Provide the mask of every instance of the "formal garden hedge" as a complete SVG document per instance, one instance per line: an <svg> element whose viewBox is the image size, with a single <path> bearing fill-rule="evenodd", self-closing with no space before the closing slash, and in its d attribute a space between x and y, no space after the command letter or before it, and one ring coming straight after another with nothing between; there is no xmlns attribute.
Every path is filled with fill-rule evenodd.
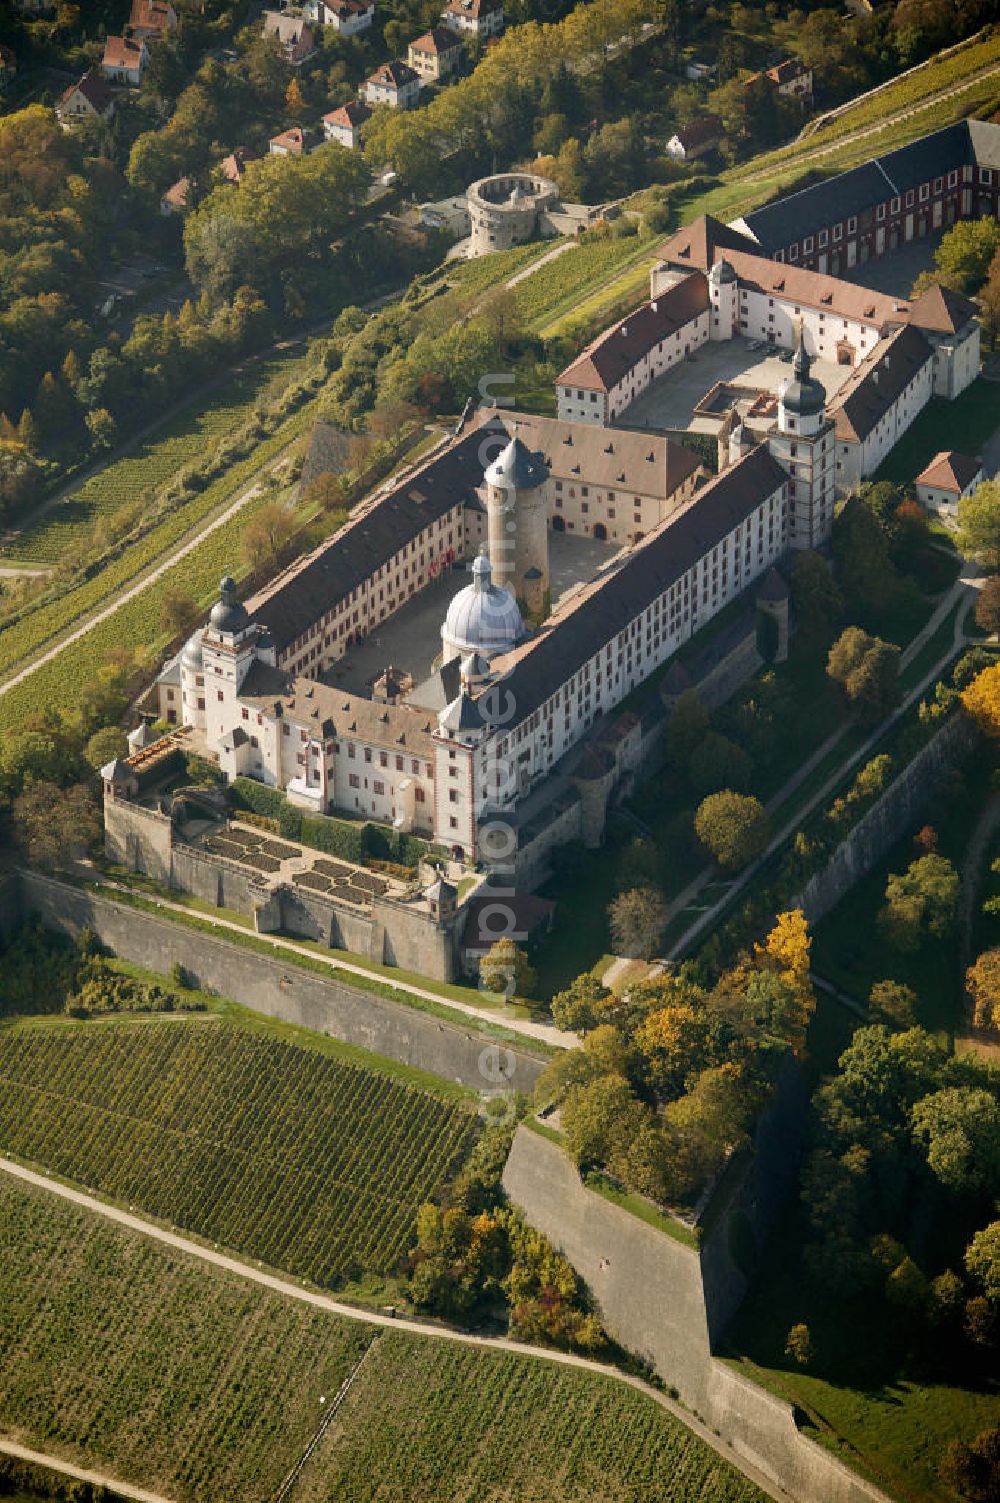
<svg viewBox="0 0 1000 1503"><path fill-rule="evenodd" d="M359 864L374 860L394 863L407 867L416 867L420 860L430 857L447 858L446 848L372 822L346 820L324 815L310 815L294 807L280 790L245 777L237 777L230 786L237 806L277 822L279 833L285 838L299 841L333 856Z"/></svg>

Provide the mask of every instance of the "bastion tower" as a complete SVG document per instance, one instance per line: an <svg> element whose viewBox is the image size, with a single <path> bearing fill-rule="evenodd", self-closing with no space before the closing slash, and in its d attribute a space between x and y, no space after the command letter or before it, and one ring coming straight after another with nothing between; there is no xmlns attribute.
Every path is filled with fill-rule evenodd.
<svg viewBox="0 0 1000 1503"><path fill-rule="evenodd" d="M769 437L769 446L773 456L790 477L789 491L788 544L794 550L815 549L829 538L833 520L835 476L835 442L833 422L826 416L826 389L811 373L811 359L805 347L803 324L799 322L792 376L780 393L777 428Z"/></svg>
<svg viewBox="0 0 1000 1503"><path fill-rule="evenodd" d="M494 584L508 589L534 615L542 611L549 590L548 505L548 471L542 455L530 452L516 434L485 471L488 547Z"/></svg>

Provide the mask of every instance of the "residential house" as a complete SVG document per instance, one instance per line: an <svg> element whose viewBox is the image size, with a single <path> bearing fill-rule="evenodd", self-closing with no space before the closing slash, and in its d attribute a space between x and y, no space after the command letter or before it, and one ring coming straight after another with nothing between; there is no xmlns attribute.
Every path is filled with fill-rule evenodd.
<svg viewBox="0 0 1000 1503"><path fill-rule="evenodd" d="M346 36L354 35L370 28L373 23L375 12L374 0L307 0L302 9L303 16L308 20L324 25L330 25L340 34Z"/></svg>
<svg viewBox="0 0 1000 1503"><path fill-rule="evenodd" d="M367 104L356 99L325 115L322 121L326 140L336 142L349 149L357 149L360 144L360 129L371 116L371 110Z"/></svg>
<svg viewBox="0 0 1000 1503"><path fill-rule="evenodd" d="M129 25L129 30L132 36L148 40L162 40L170 33L177 30L179 24L177 15L169 0L133 0Z"/></svg>
<svg viewBox="0 0 1000 1503"><path fill-rule="evenodd" d="M690 161L705 154L718 144L724 134L721 118L714 114L705 116L678 130L666 143L666 150L669 155L679 161Z"/></svg>
<svg viewBox="0 0 1000 1503"><path fill-rule="evenodd" d="M149 61L148 49L145 41L140 38L109 36L106 40L102 66L105 77L112 81L138 87Z"/></svg>
<svg viewBox="0 0 1000 1503"><path fill-rule="evenodd" d="M191 207L191 196L192 186L191 179L186 176L181 178L170 187L162 196L160 200L160 214L166 218L172 215L185 213Z"/></svg>
<svg viewBox="0 0 1000 1503"><path fill-rule="evenodd" d="M435 27L410 43L408 49L408 65L425 81L438 82L446 78L459 69L464 56L464 44L456 33L445 27Z"/></svg>
<svg viewBox="0 0 1000 1503"><path fill-rule="evenodd" d="M91 69L77 82L65 90L55 107L57 117L63 124L82 119L109 119L114 111L114 98L104 78L97 69Z"/></svg>
<svg viewBox="0 0 1000 1503"><path fill-rule="evenodd" d="M925 507L955 517L960 499L975 493L985 476L981 461L955 451L943 451L938 453L917 477L915 483L917 498Z"/></svg>
<svg viewBox="0 0 1000 1503"><path fill-rule="evenodd" d="M251 148L240 146L220 162L219 170L226 181L237 185L242 181L248 164L258 159L258 154Z"/></svg>
<svg viewBox="0 0 1000 1503"><path fill-rule="evenodd" d="M691 60L685 64L685 76L689 81L710 83L714 80L717 73L717 65L695 60Z"/></svg>
<svg viewBox="0 0 1000 1503"><path fill-rule="evenodd" d="M392 108L403 109L413 108L418 104L421 85L420 77L410 66L399 61L392 61L379 66L361 88L368 103L373 106L383 104Z"/></svg>
<svg viewBox="0 0 1000 1503"><path fill-rule="evenodd" d="M0 88L6 87L15 78L17 71L17 58L14 50L0 42Z"/></svg>
<svg viewBox="0 0 1000 1503"><path fill-rule="evenodd" d="M320 143L315 132L298 126L288 128L269 141L269 153L273 155L302 157L312 151Z"/></svg>
<svg viewBox="0 0 1000 1503"><path fill-rule="evenodd" d="M264 35L276 37L288 63L294 68L300 67L317 49L316 35L312 27L301 14L283 13L268 10L264 12Z"/></svg>
<svg viewBox="0 0 1000 1503"><path fill-rule="evenodd" d="M474 36L477 40L482 41L501 33L504 26L504 13L502 0L448 0L441 17L442 23L456 32Z"/></svg>
<svg viewBox="0 0 1000 1503"><path fill-rule="evenodd" d="M778 95L794 100L800 104L803 109L811 108L813 101L813 71L797 59L787 59L773 67L762 72L754 74L745 81L747 86L761 80L773 88Z"/></svg>

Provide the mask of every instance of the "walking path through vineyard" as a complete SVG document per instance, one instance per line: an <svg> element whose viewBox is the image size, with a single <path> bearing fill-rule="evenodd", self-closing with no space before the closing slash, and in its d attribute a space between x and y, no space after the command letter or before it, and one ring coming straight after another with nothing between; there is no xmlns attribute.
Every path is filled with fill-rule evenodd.
<svg viewBox="0 0 1000 1503"><path fill-rule="evenodd" d="M219 528L225 525L261 492L261 480L259 476L211 520L196 530L183 545L171 550L152 568L139 574L129 587L116 596L109 605L86 617L71 631L61 636L48 648L0 685L0 697L29 677L42 666L56 658L72 643L84 636L134 598L145 591L161 577L175 568L178 562L196 549ZM277 468L298 441L297 435L273 457L268 467L271 472Z"/></svg>
<svg viewBox="0 0 1000 1503"><path fill-rule="evenodd" d="M273 935L255 936L277 949L284 949L327 965L334 971L341 971L381 982L401 991L474 1018L481 1023L494 1024L507 1031L563 1049L573 1047L581 1041L576 1033L561 1030L552 1024L523 1019L511 1019L503 1015L502 1009L494 1013L436 991L425 989L383 972L374 971L337 957L324 955L320 949L307 947ZM233 932L245 938L249 932L246 926L199 909L195 916L202 921ZM188 919L193 915L190 908L163 898L155 898L156 907L176 912ZM97 877L102 888L115 890L132 895L128 885Z"/></svg>
<svg viewBox="0 0 1000 1503"><path fill-rule="evenodd" d="M739 1458L687 1410L647 1383L606 1364L565 1352L540 1348L506 1338L475 1335L432 1323L356 1307L252 1266L239 1259L200 1244L0 1156L0 1171L179 1251L284 1296L342 1317L416 1336L450 1341L470 1347L505 1352L592 1372L627 1384L650 1398L777 1503L790 1503L789 1497L743 1459ZM147 1503L167 1503L151 1495L122 1489L125 1496Z"/></svg>
<svg viewBox="0 0 1000 1503"><path fill-rule="evenodd" d="M119 1497L139 1503L170 1503L161 1495L138 1488L108 1475L81 1468L60 1458L33 1450L10 1440L0 1438L0 1453L19 1461L55 1472L98 1488L107 1489Z"/></svg>

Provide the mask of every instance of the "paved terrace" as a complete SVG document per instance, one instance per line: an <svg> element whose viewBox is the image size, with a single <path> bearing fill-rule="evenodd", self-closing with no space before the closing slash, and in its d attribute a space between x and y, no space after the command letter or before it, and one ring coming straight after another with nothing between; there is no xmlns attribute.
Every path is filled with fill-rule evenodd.
<svg viewBox="0 0 1000 1503"><path fill-rule="evenodd" d="M709 418L693 411L712 387L719 382L776 394L791 375L791 351L783 361L776 352L751 348L753 341L738 336L731 340L705 344L654 383L624 414L621 426L634 429L649 428L717 434L724 414ZM852 373L852 368L823 361L814 361L812 371L832 397Z"/></svg>

